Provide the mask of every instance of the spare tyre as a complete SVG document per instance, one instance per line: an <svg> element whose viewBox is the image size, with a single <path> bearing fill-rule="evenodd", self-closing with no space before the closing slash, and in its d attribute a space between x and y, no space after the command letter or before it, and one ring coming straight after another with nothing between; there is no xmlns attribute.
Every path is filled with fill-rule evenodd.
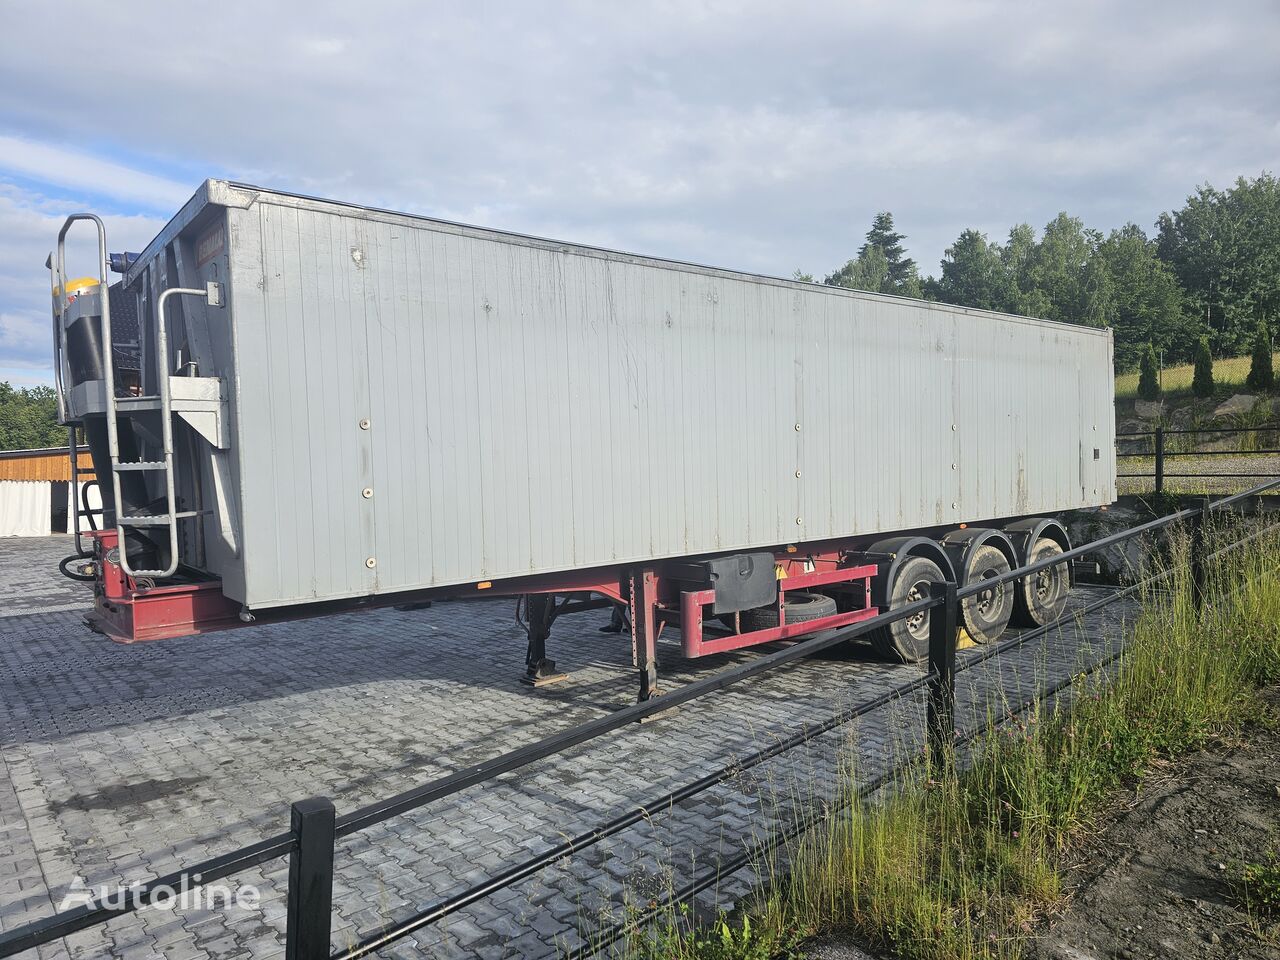
<svg viewBox="0 0 1280 960"><path fill-rule="evenodd" d="M822 594L807 592L786 593L784 605L786 623L789 625L803 623L834 615L838 612L835 600ZM770 606L743 611L739 615L742 633L778 627L779 623L777 607ZM728 615L722 618L732 625L734 616Z"/></svg>

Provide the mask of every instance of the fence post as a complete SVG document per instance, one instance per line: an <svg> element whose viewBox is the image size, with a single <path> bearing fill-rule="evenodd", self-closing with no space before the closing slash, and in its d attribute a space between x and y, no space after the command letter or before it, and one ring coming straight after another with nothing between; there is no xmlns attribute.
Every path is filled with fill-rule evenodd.
<svg viewBox="0 0 1280 960"><path fill-rule="evenodd" d="M1165 451L1164 430L1163 426L1157 426L1155 430L1155 491L1158 495L1164 491L1164 455Z"/></svg>
<svg viewBox="0 0 1280 960"><path fill-rule="evenodd" d="M1190 550L1191 590L1193 609L1198 613L1203 609L1207 588L1207 524L1209 517L1209 497L1201 497L1192 520Z"/></svg>
<svg viewBox="0 0 1280 960"><path fill-rule="evenodd" d="M942 603L929 611L929 644L927 696L927 733L930 756L935 764L941 764L949 757L954 739L955 667L958 638L956 583L952 581L931 583L930 598Z"/></svg>
<svg viewBox="0 0 1280 960"><path fill-rule="evenodd" d="M311 798L293 804L291 810L291 829L297 842L290 858L287 900L286 960L326 960L330 955L330 936L334 863L335 811L333 803L328 798Z"/></svg>

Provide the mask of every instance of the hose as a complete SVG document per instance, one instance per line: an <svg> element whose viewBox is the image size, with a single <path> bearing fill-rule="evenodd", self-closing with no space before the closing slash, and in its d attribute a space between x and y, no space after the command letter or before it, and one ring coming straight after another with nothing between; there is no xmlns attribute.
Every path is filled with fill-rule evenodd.
<svg viewBox="0 0 1280 960"><path fill-rule="evenodd" d="M60 561L58 565L59 571L65 576L72 580L79 582L94 583L97 575L93 573L88 574L70 571L67 566L74 562L79 562L82 569L93 569L93 565L83 563L87 558L74 553Z"/></svg>

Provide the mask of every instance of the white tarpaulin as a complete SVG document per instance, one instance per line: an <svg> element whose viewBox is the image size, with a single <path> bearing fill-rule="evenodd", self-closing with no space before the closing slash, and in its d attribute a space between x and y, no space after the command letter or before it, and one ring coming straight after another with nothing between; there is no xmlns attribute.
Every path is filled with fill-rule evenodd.
<svg viewBox="0 0 1280 960"><path fill-rule="evenodd" d="M68 482L67 486L68 496L68 505L66 533L74 533L74 521L77 503L81 504L85 501L78 499L72 499L79 496L73 493L72 485ZM99 488L96 484L89 488L88 505L94 509L100 509L102 505L101 493ZM81 532L86 532L91 529L88 518L82 518L80 524ZM102 519L101 514L95 514L94 521L100 529ZM81 482L80 486L83 490L85 484Z"/></svg>
<svg viewBox="0 0 1280 960"><path fill-rule="evenodd" d="M51 531L51 483L47 481L28 481L0 480L0 537L33 536L48 536Z"/></svg>

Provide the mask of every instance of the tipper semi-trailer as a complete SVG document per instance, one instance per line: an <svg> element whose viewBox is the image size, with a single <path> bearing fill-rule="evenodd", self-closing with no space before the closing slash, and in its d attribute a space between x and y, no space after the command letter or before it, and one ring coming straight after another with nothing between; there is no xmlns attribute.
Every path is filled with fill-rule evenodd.
<svg viewBox="0 0 1280 960"><path fill-rule="evenodd" d="M569 612L614 607L630 629L643 698L655 693L658 632L678 631L684 656L697 657L848 625L921 598L932 581L986 579L1070 548L1058 512L1107 504L1115 498L1112 344L1110 331L660 260L209 179L140 254L111 254L102 221L90 213L68 218L51 259L57 395L72 450L87 444L102 493L101 526L81 539L62 571L95 582L91 627L121 642L188 635L263 620L463 596L518 596L528 629L525 678L535 684L559 678L545 648L553 620ZM1011 623L1043 624L1060 614L1072 579L1066 563L963 600L960 620L975 642L991 642ZM912 662L927 653L927 612L873 635L881 654ZM82 220L97 228L96 278L69 279L66 234Z"/></svg>

